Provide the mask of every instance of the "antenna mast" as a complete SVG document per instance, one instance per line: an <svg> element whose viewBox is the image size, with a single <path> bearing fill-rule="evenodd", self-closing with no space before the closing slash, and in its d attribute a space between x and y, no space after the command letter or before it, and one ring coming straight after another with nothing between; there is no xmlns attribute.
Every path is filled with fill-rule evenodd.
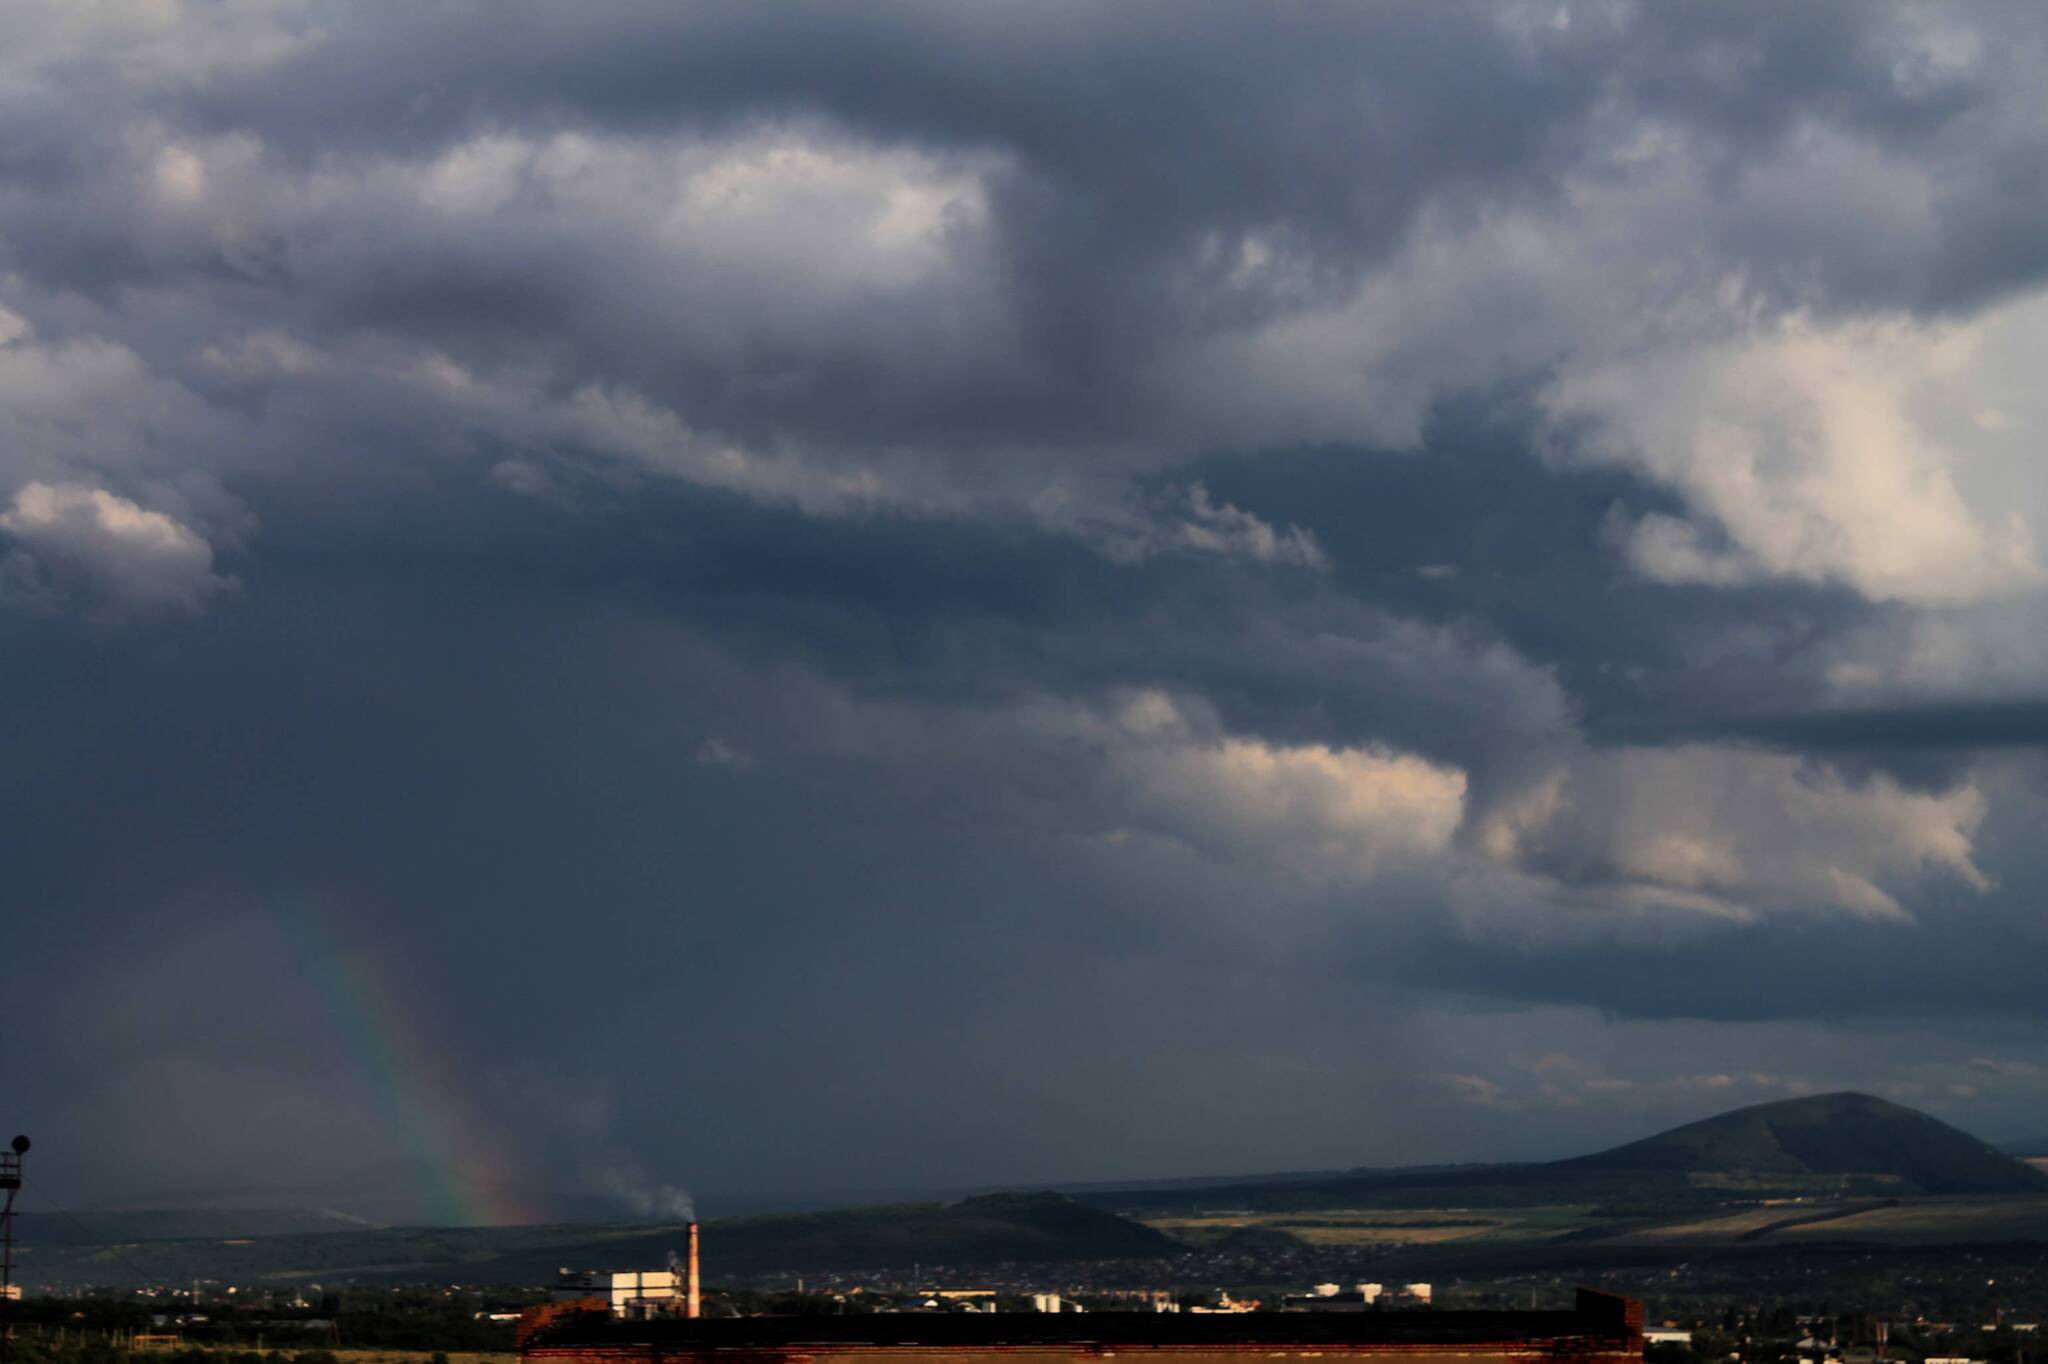
<svg viewBox="0 0 2048 1364"><path fill-rule="evenodd" d="M7 1320L0 1321L0 1364L6 1364L11 1340L12 1315L11 1306L16 1291L12 1281L15 1206L22 1179L21 1173L22 1157L32 1145L26 1135L16 1135L6 1151L0 1153L0 1192L4 1192L4 1204L0 1204L0 1305L9 1305Z"/></svg>

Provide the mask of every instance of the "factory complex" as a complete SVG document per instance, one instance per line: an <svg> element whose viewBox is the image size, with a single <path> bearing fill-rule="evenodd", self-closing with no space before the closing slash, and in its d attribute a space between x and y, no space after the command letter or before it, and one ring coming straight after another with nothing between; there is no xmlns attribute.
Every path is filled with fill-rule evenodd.
<svg viewBox="0 0 2048 1364"><path fill-rule="evenodd" d="M1581 1288L1569 1310L1472 1311L1432 1307L1429 1285L1412 1284L1396 1296L1371 1283L1347 1294L1329 1283L1272 1311L1176 1311L1161 1294L1131 1310L1079 1312L1048 1293L1035 1299L1036 1311L999 1313L962 1301L949 1311L792 1316L706 1317L701 1314L696 1230L692 1225L688 1260L665 1271L567 1274L559 1301L531 1309L520 1320L518 1346L522 1364L997 1364L1055 1364L1085 1360L1094 1364L1119 1354L1172 1357L1173 1364L1250 1364L1252 1360L1392 1364L1411 1359L1439 1364L1501 1364L1541 1360L1591 1364L1640 1364L1644 1354L1642 1308L1634 1299Z"/></svg>

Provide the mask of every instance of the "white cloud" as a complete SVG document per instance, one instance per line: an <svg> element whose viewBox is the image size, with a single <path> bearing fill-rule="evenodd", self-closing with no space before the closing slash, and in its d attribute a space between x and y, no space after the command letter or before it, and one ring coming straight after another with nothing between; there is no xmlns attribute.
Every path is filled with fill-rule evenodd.
<svg viewBox="0 0 2048 1364"><path fill-rule="evenodd" d="M1628 557L1640 571L1659 580L1729 585L1773 576L1846 584L1871 599L1926 603L1963 602L2034 586L2042 577L2030 526L2018 513L1991 499L1971 506L1956 476L1969 451L1936 438L1914 411L1914 398L1931 388L1965 381L1984 328L1860 322L1823 326L1797 316L1736 340L1640 355L1566 372L1546 397L1556 420L1592 419L1598 427L1584 449L1596 457L1636 467L1683 492L1698 521L1651 514L1619 527Z"/></svg>
<svg viewBox="0 0 2048 1364"><path fill-rule="evenodd" d="M5 347L31 338L34 334L34 329L31 323L19 314L0 305L0 347Z"/></svg>
<svg viewBox="0 0 2048 1364"><path fill-rule="evenodd" d="M1256 515L1228 503L1214 503L1206 487L1198 482L1182 491L1185 509L1182 519L1168 522L1166 540L1171 544L1206 553L1243 557L1259 562L1288 564L1316 569L1327 568L1327 558L1313 533L1296 526L1277 529Z"/></svg>
<svg viewBox="0 0 2048 1364"><path fill-rule="evenodd" d="M675 411L651 402L627 388L586 385L565 406L533 415L559 424L563 434L597 450L626 456L652 471L770 503L794 506L813 515L844 515L886 506L902 509L939 510L938 500L917 481L889 478L879 469L810 458L791 450L760 452L690 427Z"/></svg>
<svg viewBox="0 0 2048 1364"><path fill-rule="evenodd" d="M1138 563L1156 556L1179 553L1205 554L1320 571L1329 568L1329 560L1314 532L1294 525L1277 526L1234 504L1216 502L1202 483L1169 486L1156 496L1140 496L1107 480L1061 481L1025 498L1021 512L1049 532L1075 537L1116 562Z"/></svg>
<svg viewBox="0 0 2048 1364"><path fill-rule="evenodd" d="M1932 893L1989 895L1996 885L1979 852L1979 835L2005 790L1975 769L1939 790L1912 789L1884 775L1851 776L1823 762L1731 745L1589 748L1548 705L1527 703L1487 745L1475 769L1391 744L1279 738L1231 726L1197 693L1153 688L1093 697L1047 696L997 709L862 702L826 685L805 694L820 748L890 765L900 783L945 770L947 805L987 801L995 819L1062 831L1108 876L1120 863L1181 881L1192 861L1228 874L1233 902L1251 885L1273 905L1341 916L1385 912L1437 914L1476 938L1537 944L1567 940L1670 942L1770 917L1832 915L1909 925ZM1416 629L1392 636L1374 656L1348 651L1334 658L1386 672L1404 653L1416 687L1503 663L1493 652ZM1526 668L1463 700L1506 712L1515 689L1548 684Z"/></svg>
<svg viewBox="0 0 2048 1364"><path fill-rule="evenodd" d="M523 496L536 497L549 496L556 491L555 480L546 465L532 459L507 459L494 464L489 473L490 481L501 489Z"/></svg>
<svg viewBox="0 0 2048 1364"><path fill-rule="evenodd" d="M205 346L199 353L200 362L211 370L240 378L261 378L277 376L300 377L319 373L328 367L328 359L321 351L284 333L273 330L259 330Z"/></svg>
<svg viewBox="0 0 2048 1364"><path fill-rule="evenodd" d="M1816 661L1821 673L1822 697L1827 703L1859 707L1977 701L2000 702L2037 695L2042 677L2048 676L2048 628L2044 628L2042 601L2033 598L1989 603L1966 609L1920 612L1903 619L1883 618L1865 623L1827 641Z"/></svg>
<svg viewBox="0 0 2048 1364"><path fill-rule="evenodd" d="M1717 149L1695 131L1631 108L1593 126L1584 158L1562 177L1558 197L1474 213L1426 206L1405 248L1357 278L1350 293L1288 284L1315 276L1313 257L1266 232L1214 246L1218 255L1254 261L1270 301L1245 324L1162 345L1152 368L1164 438L1245 446L1303 441L1352 441L1414 449L1432 404L1447 394L1554 375L1541 400L1562 457L1616 463L1681 495L1683 516L1638 509L1615 518L1617 544L1633 569L1660 581L1732 586L1779 578L1844 585L1871 599L1943 606L2036 589L2045 581L2037 549L2048 528L2048 481L2038 477L2038 445L2048 414L2035 376L2048 356L2048 293L2035 293L1959 319L1923 322L1884 304L1817 315L1799 309L1767 246L1801 266L1851 232L1875 271L1915 269L1940 247L1939 183L1926 166L1844 132L1806 126L1752 153L1733 180L1713 170Z"/></svg>
<svg viewBox="0 0 2048 1364"><path fill-rule="evenodd" d="M275 64L321 40L320 29L289 22L286 0L97 0L89 5L62 0L15 0L7 6L8 42L0 52L0 94L24 92L73 78L82 70L109 72L132 87L199 88L215 77L256 71Z"/></svg>
<svg viewBox="0 0 2048 1364"><path fill-rule="evenodd" d="M1114 561L1132 563L1173 552L1212 555L1321 571L1329 564L1314 534L1296 525L1274 525L1235 504L1215 501L1203 484L1172 485L1157 495L1142 495L1115 474L1071 476L1045 451L1022 451L1002 470L967 479L937 452L912 448L852 452L793 439L756 445L693 427L677 412L626 386L585 384L564 399L553 397L544 377L528 373L478 374L437 352L414 357L392 371L408 386L446 403L459 419L509 439L562 454L597 455L635 469L826 518L888 514L923 518L1027 521L1047 533L1074 538ZM512 491L539 492L552 486L543 461L527 458L497 464L491 479Z"/></svg>
<svg viewBox="0 0 2048 1364"><path fill-rule="evenodd" d="M0 527L14 546L0 566L5 598L40 610L74 609L90 615L115 619L201 612L236 582L213 571L213 550L206 540L175 519L98 488L83 485L31 482L17 491L8 510L0 513Z"/></svg>
<svg viewBox="0 0 2048 1364"><path fill-rule="evenodd" d="M1488 855L1552 880L1563 895L1576 888L1621 902L1681 909L1740 919L1768 912L1832 911L1874 919L1908 921L1913 915L1901 896L1931 874L1947 876L1980 893L1992 885L1977 863L1974 837L1988 810L1985 794L1968 779L1936 794L1913 791L1880 774L1854 783L1826 765L1786 755L1707 745L1588 752L1479 815L1476 842Z"/></svg>
<svg viewBox="0 0 2048 1364"><path fill-rule="evenodd" d="M630 138L575 132L536 138L497 132L450 147L424 162L391 161L370 167L371 178L438 215L480 222L512 212L539 219L559 215L615 225L672 257L672 267L761 284L776 280L782 298L761 300L775 307L818 302L821 293L871 294L910 286L947 269L987 226L989 211L983 179L993 164L989 158L942 157L908 147L866 142L822 125L787 123L722 137Z"/></svg>
<svg viewBox="0 0 2048 1364"><path fill-rule="evenodd" d="M1130 694L1108 711L1076 710L1059 718L1059 726L1093 741L1105 770L1106 813L1119 824L1187 842L1215 858L1258 861L1284 877L1323 881L1362 881L1386 870L1446 852L1464 814L1466 775L1457 769L1379 745L1288 744L1224 732L1204 705L1157 690Z"/></svg>
<svg viewBox="0 0 2048 1364"><path fill-rule="evenodd" d="M739 772L749 772L757 765L752 755L721 738L714 736L706 739L697 747L692 760L699 766L728 769Z"/></svg>
<svg viewBox="0 0 2048 1364"><path fill-rule="evenodd" d="M0 489L15 489L0 526L13 547L7 561L8 595L15 603L125 616L196 610L233 583L210 569L215 550L242 546L256 521L242 502L223 485L219 472L264 453L241 416L208 405L190 389L159 376L135 348L91 334L48 336L13 310L0 311Z"/></svg>
<svg viewBox="0 0 2048 1364"><path fill-rule="evenodd" d="M153 165L153 180L157 193L167 200L179 203L196 203L205 196L207 181L205 164L196 153L185 147L170 145L159 150Z"/></svg>
<svg viewBox="0 0 2048 1364"><path fill-rule="evenodd" d="M8 311L0 319L0 477L8 481L96 481L99 473L115 475L110 481L132 484L142 478L176 484L193 477L210 480L230 423L182 386L159 377L134 348L96 335L45 338L21 315Z"/></svg>

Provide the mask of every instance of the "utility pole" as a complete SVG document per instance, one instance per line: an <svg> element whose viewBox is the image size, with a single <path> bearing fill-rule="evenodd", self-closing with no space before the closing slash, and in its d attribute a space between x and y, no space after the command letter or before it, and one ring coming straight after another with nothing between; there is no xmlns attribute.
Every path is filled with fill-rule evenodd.
<svg viewBox="0 0 2048 1364"><path fill-rule="evenodd" d="M14 1290L12 1279L14 1222L16 1199L22 1183L21 1169L22 1157L31 1147L30 1139L24 1135L16 1135L8 1150L0 1153L0 1192L4 1192L4 1204L0 1204L0 1306L7 1309L6 1319L0 1321L0 1364L7 1364L13 1317L12 1306Z"/></svg>

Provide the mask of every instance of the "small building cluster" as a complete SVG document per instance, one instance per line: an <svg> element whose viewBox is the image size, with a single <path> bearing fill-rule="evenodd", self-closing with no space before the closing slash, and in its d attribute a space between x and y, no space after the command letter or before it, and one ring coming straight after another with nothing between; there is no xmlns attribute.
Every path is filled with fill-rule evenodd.
<svg viewBox="0 0 2048 1364"><path fill-rule="evenodd" d="M1319 1283L1307 1294L1283 1298L1282 1311L1355 1312L1392 1308L1411 1309L1431 1306L1433 1301L1433 1286L1426 1282L1409 1283L1392 1288L1378 1282L1360 1282L1349 1292L1336 1283Z"/></svg>

